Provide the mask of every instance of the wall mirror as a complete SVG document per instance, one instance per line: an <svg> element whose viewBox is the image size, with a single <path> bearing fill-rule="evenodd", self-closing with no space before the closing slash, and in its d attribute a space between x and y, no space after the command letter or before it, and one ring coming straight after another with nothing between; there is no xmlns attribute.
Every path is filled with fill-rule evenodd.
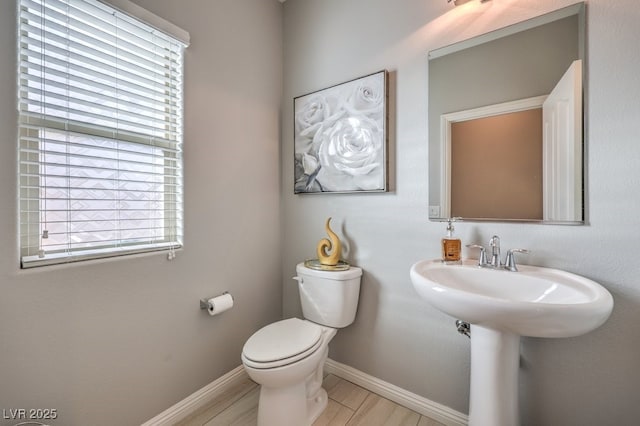
<svg viewBox="0 0 640 426"><path fill-rule="evenodd" d="M584 134L583 101L585 50L585 4L579 3L556 11L429 52L429 216L431 220L442 220L448 217L460 217L466 220L514 221L579 224L584 222L583 146Z"/></svg>

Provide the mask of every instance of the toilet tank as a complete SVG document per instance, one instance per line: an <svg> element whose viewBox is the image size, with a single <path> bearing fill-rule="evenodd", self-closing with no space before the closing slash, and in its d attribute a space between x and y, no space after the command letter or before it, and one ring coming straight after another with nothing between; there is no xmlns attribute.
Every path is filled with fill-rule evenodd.
<svg viewBox="0 0 640 426"><path fill-rule="evenodd" d="M333 328L342 328L351 324L355 318L358 303L362 269L353 266L344 271L330 271L316 270L306 267L300 262L296 267L297 277L303 314L304 318L318 324Z"/></svg>

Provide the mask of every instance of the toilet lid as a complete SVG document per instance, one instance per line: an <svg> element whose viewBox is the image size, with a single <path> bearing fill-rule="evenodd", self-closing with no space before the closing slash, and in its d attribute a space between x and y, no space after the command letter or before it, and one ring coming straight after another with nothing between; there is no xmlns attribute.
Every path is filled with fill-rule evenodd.
<svg viewBox="0 0 640 426"><path fill-rule="evenodd" d="M319 344L322 333L322 328L316 324L296 318L292 318L273 323L262 328L252 335L245 344L243 350L243 354L248 360L260 363L269 363L290 358L303 353L313 348Z"/></svg>

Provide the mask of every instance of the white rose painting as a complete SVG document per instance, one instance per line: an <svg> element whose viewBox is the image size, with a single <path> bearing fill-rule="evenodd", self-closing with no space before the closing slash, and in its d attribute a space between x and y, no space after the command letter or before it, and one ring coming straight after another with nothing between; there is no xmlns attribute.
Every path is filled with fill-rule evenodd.
<svg viewBox="0 0 640 426"><path fill-rule="evenodd" d="M354 80L294 99L295 193L351 192L368 191L385 191L387 178L386 163L387 135L387 71L382 71L377 73Z"/></svg>

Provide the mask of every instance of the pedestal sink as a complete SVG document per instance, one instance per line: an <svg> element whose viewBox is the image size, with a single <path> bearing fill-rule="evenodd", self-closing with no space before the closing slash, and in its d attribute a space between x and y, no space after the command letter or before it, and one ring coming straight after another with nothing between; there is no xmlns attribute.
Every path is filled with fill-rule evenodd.
<svg viewBox="0 0 640 426"><path fill-rule="evenodd" d="M524 265L518 265L519 272L477 267L477 261L467 260L455 265L445 264L438 260L426 260L415 263L410 270L411 281L419 295L430 304L444 313L471 324L471 374L469 426L513 426L519 424L518 405L519 336L546 337L559 338L577 336L594 330L607 320L613 308L613 299L609 292L598 283L578 275L555 269Z"/></svg>

